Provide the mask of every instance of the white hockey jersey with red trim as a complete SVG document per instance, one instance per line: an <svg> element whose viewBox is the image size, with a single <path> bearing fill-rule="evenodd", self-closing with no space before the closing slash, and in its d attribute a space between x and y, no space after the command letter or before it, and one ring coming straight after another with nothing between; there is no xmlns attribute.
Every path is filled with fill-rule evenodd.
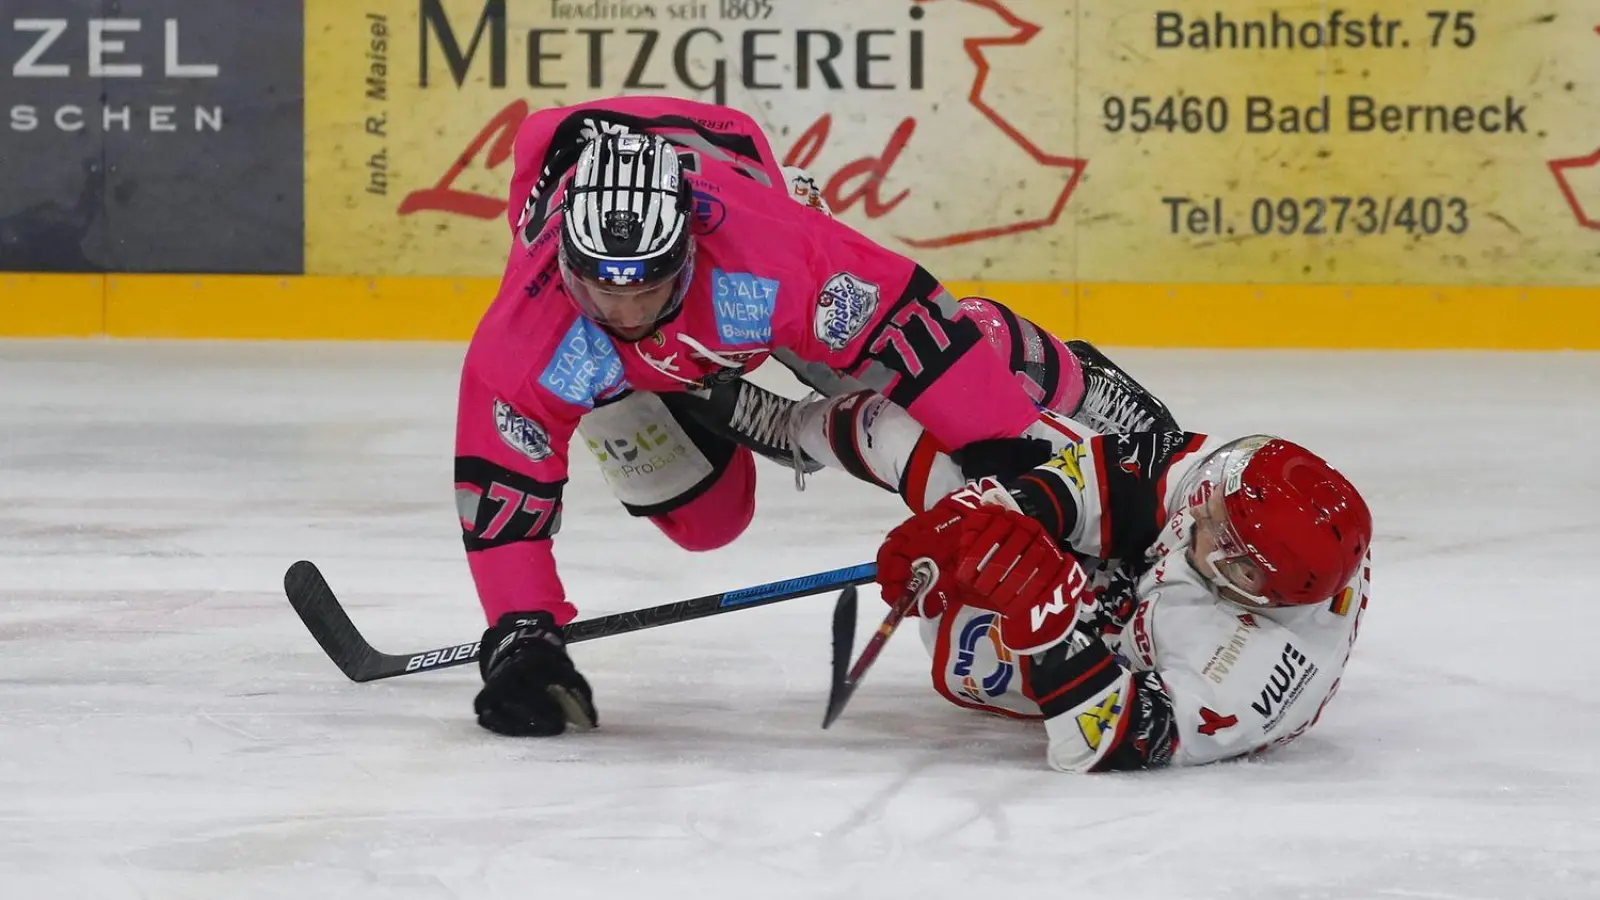
<svg viewBox="0 0 1600 900"><path fill-rule="evenodd" d="M1078 508L1068 543L1082 554L1109 557L1133 544L1143 546L1145 568L1131 597L1121 598L1126 613L1099 616L1101 638L1126 670L1157 672L1170 697L1179 738L1172 764L1197 765L1244 755L1295 738L1316 722L1335 693L1358 630L1370 582L1370 557L1353 579L1326 603L1304 607L1250 608L1217 597L1185 558L1194 520L1178 496L1187 476L1223 441L1192 435L1068 436L1089 433L1082 428L1056 428L1058 453L1049 463L1024 477L1047 479ZM931 655L935 690L956 705L1012 717L1041 717L1040 708L1028 689L1030 659L1015 657L998 642L993 613L972 607L955 607L936 620L920 622L922 638ZM1097 745L1101 734L1114 732L1131 699L1127 695L1104 707L1083 740ZM1051 721L1053 745L1062 732L1087 726Z"/></svg>

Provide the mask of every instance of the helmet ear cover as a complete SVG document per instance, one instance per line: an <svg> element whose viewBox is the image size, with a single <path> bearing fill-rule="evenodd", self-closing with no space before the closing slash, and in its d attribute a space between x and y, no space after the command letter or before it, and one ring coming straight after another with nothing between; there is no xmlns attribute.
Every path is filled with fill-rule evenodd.
<svg viewBox="0 0 1600 900"><path fill-rule="evenodd" d="M694 195L685 173L680 173L677 201L677 208L679 212L687 216L691 214L694 208Z"/></svg>

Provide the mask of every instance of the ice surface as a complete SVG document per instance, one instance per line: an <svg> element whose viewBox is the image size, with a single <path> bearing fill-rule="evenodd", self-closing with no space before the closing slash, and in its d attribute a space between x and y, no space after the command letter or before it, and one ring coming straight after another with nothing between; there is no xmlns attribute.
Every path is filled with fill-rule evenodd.
<svg viewBox="0 0 1600 900"><path fill-rule="evenodd" d="M477 673L467 668L358 686L343 680L293 616L279 590L286 565L315 558L376 646L397 653L475 638L481 627L452 510L450 463L459 346L0 343L0 896L7 898L834 898L1418 898L1600 898L1600 702L1595 699L1600 601L1592 555L1600 535L1600 355L1117 353L1190 426L1218 432L1277 431L1320 449L1363 487L1377 515L1375 595L1340 696L1316 730L1258 762L1130 776L1065 776L1045 770L1040 729L962 712L932 694L919 642L900 634L833 730L819 730L827 685L829 596L583 644L573 652L596 689L602 729L554 740L504 740L477 729L468 714ZM764 464L756 525L733 549L692 557L619 509L586 458L576 461L558 553L573 597L592 615L864 561L900 512L892 499L829 473L797 495L786 472ZM862 617L879 615L868 590Z"/></svg>

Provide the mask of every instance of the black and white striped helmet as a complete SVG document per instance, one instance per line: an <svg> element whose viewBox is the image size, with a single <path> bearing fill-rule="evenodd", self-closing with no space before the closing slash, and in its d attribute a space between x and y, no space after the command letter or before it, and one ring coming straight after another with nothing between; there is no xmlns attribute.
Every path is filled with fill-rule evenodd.
<svg viewBox="0 0 1600 900"><path fill-rule="evenodd" d="M677 154L665 139L651 134L627 133L601 135L584 147L564 192L559 265L570 296L581 312L625 340L636 340L647 335L678 311L693 275L692 191L683 177Z"/></svg>

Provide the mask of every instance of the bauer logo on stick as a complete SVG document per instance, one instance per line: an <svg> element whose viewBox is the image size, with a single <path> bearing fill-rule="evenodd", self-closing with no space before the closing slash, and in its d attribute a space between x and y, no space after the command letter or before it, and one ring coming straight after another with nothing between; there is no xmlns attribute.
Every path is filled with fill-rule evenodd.
<svg viewBox="0 0 1600 900"><path fill-rule="evenodd" d="M454 647L434 650L424 654L413 655L407 661L404 672L424 671L445 664L477 656L480 649L480 642L473 642Z"/></svg>
<svg viewBox="0 0 1600 900"><path fill-rule="evenodd" d="M504 401L496 399L494 403L494 417L498 433L507 444L534 462L548 458L552 451L548 433L540 424L522 415Z"/></svg>

